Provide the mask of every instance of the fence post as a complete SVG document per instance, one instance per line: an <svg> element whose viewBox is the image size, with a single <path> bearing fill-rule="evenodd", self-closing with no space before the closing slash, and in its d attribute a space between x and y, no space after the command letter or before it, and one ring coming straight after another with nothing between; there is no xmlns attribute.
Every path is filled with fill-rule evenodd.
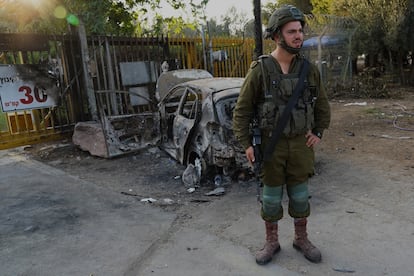
<svg viewBox="0 0 414 276"><path fill-rule="evenodd" d="M263 55L263 42L262 33L261 12L261 1L259 0L254 0L253 3L254 7L253 12L254 10L254 18L255 22L254 26L255 32L255 43L254 56L254 60L257 60L259 56Z"/></svg>
<svg viewBox="0 0 414 276"><path fill-rule="evenodd" d="M78 35L79 35L81 51L82 67L84 83L84 88L87 92L89 111L93 120L96 121L98 120L98 116L97 109L95 94L93 85L93 81L89 73L88 64L90 60L88 48L87 39L85 28L83 22L81 21L78 28Z"/></svg>

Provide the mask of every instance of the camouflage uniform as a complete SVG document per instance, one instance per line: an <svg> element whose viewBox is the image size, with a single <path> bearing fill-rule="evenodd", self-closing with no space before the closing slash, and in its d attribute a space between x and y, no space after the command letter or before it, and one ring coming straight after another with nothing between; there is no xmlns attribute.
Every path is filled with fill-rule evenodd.
<svg viewBox="0 0 414 276"><path fill-rule="evenodd" d="M262 183L269 186L293 185L305 182L314 174L314 153L313 149L306 146L305 129L303 132L290 135L284 131L275 148L272 156L272 160L263 163L261 175ZM235 135L245 150L251 145L251 135L249 126L254 116L255 112L259 112L258 117L262 132L262 153L266 148L267 142L269 141L274 124L263 123L267 113L260 108L265 102L265 89L264 80L268 78L264 74L259 61L254 61L251 66L247 74L239 96L233 117L233 130ZM315 65L310 64L309 72L307 78L309 86L316 90L313 110L314 116L312 132L321 136L324 129L328 128L330 121L330 109L324 86L321 82L319 71ZM298 75L303 57L297 55L291 65L289 74ZM294 210L290 210L294 217L309 216L309 210L304 214L294 214ZM270 57L279 69L278 74L283 75L279 65L274 58ZM290 120L285 129L291 127L292 122ZM269 125L272 127L265 127Z"/></svg>
<svg viewBox="0 0 414 276"><path fill-rule="evenodd" d="M283 187L285 183L289 199L289 214L294 218L295 234L293 242L293 247L301 251L306 258L313 262L321 262L321 252L309 240L307 234L307 218L310 213L308 185L308 178L314 174L314 152L312 146L317 144L322 136L324 129L328 128L330 121L330 109L325 89L322 83L319 71L316 66L310 63L305 82L299 98L290 112L289 119L274 149L267 149L273 131L299 81L299 74L304 63L309 63L299 55L300 49L291 42L303 38L303 29L305 25L305 15L293 5L285 5L275 10L270 17L268 25L265 31L265 38L270 38L276 42L277 47L271 55L260 59L252 63L244 82L233 115L233 128L235 136L246 151L246 157L253 161L252 140L250 128L253 117L257 119L262 138L261 151L267 150L270 158L266 158L262 167L260 176L263 184L263 190L261 215L265 223L266 231L266 242L262 249L256 253L256 262L261 265L265 264L272 260L273 255L280 251L280 245L278 239L278 222L283 216L282 200L283 196ZM289 59L289 68L285 75L275 57ZM285 33L283 28L289 22L289 26Z"/></svg>
<svg viewBox="0 0 414 276"><path fill-rule="evenodd" d="M320 262L321 255L318 249L307 239L306 224L306 219L310 214L310 206L308 200L308 178L314 174L314 150L306 145L306 139L305 135L308 129L298 128L293 121L291 116L273 152L271 160L263 162L260 178L264 185L263 192L263 204L261 210L261 215L266 225L266 245L256 254L256 262L262 265L270 261L273 255L280 250L277 232L277 221L283 217L283 208L281 204L283 185L286 185L289 198L289 215L295 218L295 238L293 246L304 254L307 259L313 262ZM257 113L262 136L261 151L265 150L280 112L277 112L278 106L274 106L275 111L266 109L266 87L264 83L268 78L260 63L264 60L252 62L243 84L233 116L233 132L245 150L252 145L250 127L253 117ZM325 89L321 81L320 74L316 66L310 63L307 79L308 85L299 101L306 102L305 97L312 97L312 119L302 119L307 122L306 126L316 135L321 138L324 129L328 128L330 121L330 109ZM292 93L303 61L303 57L296 55L291 64L288 74L293 80L279 89L279 99L272 99L273 104L278 103L285 104ZM277 70L277 75L284 76L277 60L270 56ZM272 95L277 96L278 92Z"/></svg>

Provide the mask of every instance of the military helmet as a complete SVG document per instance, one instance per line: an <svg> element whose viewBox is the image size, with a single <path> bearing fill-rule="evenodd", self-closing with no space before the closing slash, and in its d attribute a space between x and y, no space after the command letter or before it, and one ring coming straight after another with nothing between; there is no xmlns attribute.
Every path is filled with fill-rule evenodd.
<svg viewBox="0 0 414 276"><path fill-rule="evenodd" d="M265 38L273 38L274 33L279 30L282 26L289 22L294 21L300 21L303 27L305 24L305 19L304 15L299 9L292 5L285 5L280 8L274 11L269 20L267 28L265 30Z"/></svg>

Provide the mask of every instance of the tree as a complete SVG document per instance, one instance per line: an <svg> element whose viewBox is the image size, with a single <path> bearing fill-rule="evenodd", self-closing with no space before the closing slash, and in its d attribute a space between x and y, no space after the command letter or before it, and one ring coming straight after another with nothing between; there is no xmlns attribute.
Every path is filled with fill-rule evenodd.
<svg viewBox="0 0 414 276"><path fill-rule="evenodd" d="M216 19L212 18L213 19L208 20L207 25L208 32L211 37L225 36L226 37L230 36L230 32L229 25L227 24L219 24Z"/></svg>
<svg viewBox="0 0 414 276"><path fill-rule="evenodd" d="M236 7L232 6L226 12L220 19L219 21L215 18L209 19L207 22L209 35L211 37L215 36L238 37L252 36L252 33L250 29L248 29L249 24L251 24L251 18L245 13L237 9Z"/></svg>
<svg viewBox="0 0 414 276"><path fill-rule="evenodd" d="M332 0L311 0L312 9L312 13L315 14L332 14L332 12L334 5L334 1Z"/></svg>
<svg viewBox="0 0 414 276"><path fill-rule="evenodd" d="M348 10L350 16L359 23L359 27L354 37L354 52L367 54L371 57L370 64L374 66L379 54L388 60L387 67L390 72L395 72L395 65L399 69L402 83L405 83L403 68L404 58L409 51L413 52L414 48L412 29L414 20L414 13L413 0L394 0L390 1L374 0L341 0L336 3L336 8L333 12ZM411 71L413 70L411 64Z"/></svg>
<svg viewBox="0 0 414 276"><path fill-rule="evenodd" d="M233 6L228 10L227 11L225 15L221 17L221 21L222 20L224 25L228 27L231 36L235 36L239 37L244 35L245 27L249 20L249 19L246 13L242 12L240 12L237 8Z"/></svg>
<svg viewBox="0 0 414 276"><path fill-rule="evenodd" d="M46 2L43 10L36 6L34 2L24 1L16 1L0 0L0 31L5 32L26 31L30 31L30 26L35 24L39 25L40 22L44 20L48 17L48 12L46 12L50 10L50 3Z"/></svg>
<svg viewBox="0 0 414 276"><path fill-rule="evenodd" d="M163 17L157 13L154 18L150 28L143 29L141 32L137 32L137 34L142 35L160 35L158 34L175 36L179 34L183 36L193 36L197 34L197 24L184 21L181 17Z"/></svg>
<svg viewBox="0 0 414 276"><path fill-rule="evenodd" d="M72 23L67 19L73 19L73 23L81 20L84 24L88 33L101 34L114 34L121 35L143 33L162 34L149 31L151 30L164 31L170 26L183 23L182 29L187 27L182 19L170 17L166 18L159 17L156 11L161 9L161 4L165 3L177 10L184 10L188 7L195 21L204 19L196 16L200 10L204 9L209 0L126 0L122 1L118 0L51 0L42 2L17 0L16 1L0 0L0 5L2 9L0 12L0 31L16 32L31 31L53 33L61 33L67 31L67 22ZM56 18L56 12L58 7L63 13ZM152 29L152 23L159 24ZM150 17L156 18L153 22L150 21Z"/></svg>

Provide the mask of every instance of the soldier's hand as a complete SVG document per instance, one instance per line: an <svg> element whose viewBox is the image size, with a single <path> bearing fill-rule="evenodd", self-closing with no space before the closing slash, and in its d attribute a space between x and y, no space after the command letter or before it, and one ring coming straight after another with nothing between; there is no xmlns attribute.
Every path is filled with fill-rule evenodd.
<svg viewBox="0 0 414 276"><path fill-rule="evenodd" d="M311 147L313 147L320 143L321 139L317 136L314 134L309 130L306 134L305 136L307 140L306 142L306 146Z"/></svg>
<svg viewBox="0 0 414 276"><path fill-rule="evenodd" d="M246 157L250 164L251 164L252 166L255 161L254 149L253 146L248 147L245 151Z"/></svg>

